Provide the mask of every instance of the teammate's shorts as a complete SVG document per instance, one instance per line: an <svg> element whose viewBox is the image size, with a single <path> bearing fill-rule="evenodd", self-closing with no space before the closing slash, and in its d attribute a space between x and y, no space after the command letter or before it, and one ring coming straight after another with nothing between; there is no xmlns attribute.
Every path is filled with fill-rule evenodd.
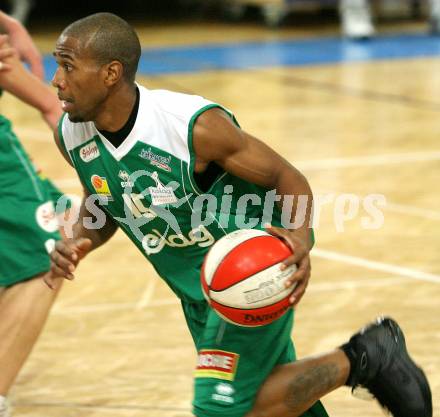
<svg viewBox="0 0 440 417"><path fill-rule="evenodd" d="M252 328L239 327L224 321L205 303L198 304L182 302L186 320L198 352L198 358L195 374L193 413L198 417L242 417L252 409L258 391L275 366L288 363L296 360L295 350L291 339L291 333L293 322L293 309L282 317L269 325ZM317 402L303 417L329 417L321 403Z"/></svg>
<svg viewBox="0 0 440 417"><path fill-rule="evenodd" d="M60 239L57 221L54 210L54 203L62 194L49 180L40 177L18 140L12 131L10 122L0 115L0 260L0 286L9 286L19 282L24 281L49 270L50 266L50 259L48 254L52 249L56 240Z"/></svg>

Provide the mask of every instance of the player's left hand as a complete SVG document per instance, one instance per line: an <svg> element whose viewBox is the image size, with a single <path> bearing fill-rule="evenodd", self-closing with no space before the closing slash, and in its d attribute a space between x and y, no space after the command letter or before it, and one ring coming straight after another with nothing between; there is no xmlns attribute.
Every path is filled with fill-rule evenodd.
<svg viewBox="0 0 440 417"><path fill-rule="evenodd" d="M310 251L309 246L302 238L293 231L282 228L266 225L265 228L268 233L281 239L290 247L293 253L292 255L285 259L281 267L283 269L295 264L297 265L297 270L286 282L286 287L290 287L296 285L289 300L294 308L299 303L307 288L311 273Z"/></svg>

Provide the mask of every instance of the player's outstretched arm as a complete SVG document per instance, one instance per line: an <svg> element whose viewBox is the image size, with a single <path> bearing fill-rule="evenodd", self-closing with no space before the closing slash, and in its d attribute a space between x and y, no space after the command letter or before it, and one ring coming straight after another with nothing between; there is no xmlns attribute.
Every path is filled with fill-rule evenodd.
<svg viewBox="0 0 440 417"><path fill-rule="evenodd" d="M303 219L302 223L290 230L268 226L268 232L284 239L292 249L294 254L283 262L285 267L295 264L299 267L286 284L288 286L296 285L291 297L291 301L294 306L298 303L305 291L310 277L311 270L309 252L312 246L310 224L313 197L310 187L305 177L287 161L261 141L238 128L224 111L217 108L204 112L197 120L193 134L196 157L196 165L195 170L203 171L203 167L212 161L216 163L228 172L245 180L264 187L270 190L276 190L276 194L282 197L280 203L281 207L286 196L293 196L292 212L289 220L294 224L296 219ZM308 204L297 204L301 200Z"/></svg>
<svg viewBox="0 0 440 417"><path fill-rule="evenodd" d="M44 67L43 67L41 55L37 48L34 44L31 37L23 25L17 20L1 11L0 12L0 26L10 37L10 41L13 48L18 52L19 58L30 65L31 71L36 77L42 80L44 77Z"/></svg>
<svg viewBox="0 0 440 417"><path fill-rule="evenodd" d="M41 112L42 116L52 129L56 128L57 122L62 113L61 107L59 101L51 88L30 72L25 68L19 58L18 53L15 48L11 46L9 35L0 35L0 50L3 51L2 65L5 66L5 70L0 72L0 87Z"/></svg>
<svg viewBox="0 0 440 417"><path fill-rule="evenodd" d="M70 241L86 240L90 241L90 245L86 246L88 252L99 247L105 243L114 235L118 228L117 224L101 209L99 209L99 215L102 216L100 223L102 223L102 227L91 228L91 226L87 227L88 223L83 220L87 218L89 219L96 217L95 213L90 212L88 208L89 206L86 202L90 195L85 189L84 191L83 199L80 207L78 220L72 229L72 236L68 236L67 241L72 240ZM83 256L78 257L81 259L85 256L85 252Z"/></svg>
<svg viewBox="0 0 440 417"><path fill-rule="evenodd" d="M13 48L9 46L8 40L9 40L7 35L1 34L0 35L0 72L6 72L12 69L12 66L6 62L11 57L15 54L16 54L16 50Z"/></svg>
<svg viewBox="0 0 440 417"><path fill-rule="evenodd" d="M51 253L52 270L52 274L47 274L45 281L50 288L54 288L54 277L63 277L70 280L74 279L74 272L80 260L84 258L88 253L107 242L115 233L118 227L114 221L107 216L104 211L100 210L100 215L104 216L102 227L92 229L85 226L87 223L83 220L86 218L93 218L94 214L89 211L87 207L86 200L90 195L85 189L76 224L72 227L72 234L65 239L57 242L54 249ZM70 159L61 145L57 131L55 129L54 133L55 141L61 153L67 162L71 165Z"/></svg>
<svg viewBox="0 0 440 417"><path fill-rule="evenodd" d="M110 239L115 233L117 229L117 225L101 210L101 214L105 216L105 223L101 228L95 229L91 229L84 226L84 218L92 218L94 214L89 212L86 204L86 200L89 196L85 191L83 200L80 207L78 220L72 229L72 235L65 239L58 241L50 255L52 267L51 265L52 274L46 274L45 281L48 286L53 289L55 288L55 277L63 277L72 281L75 278L74 273L79 262L91 251L102 245Z"/></svg>

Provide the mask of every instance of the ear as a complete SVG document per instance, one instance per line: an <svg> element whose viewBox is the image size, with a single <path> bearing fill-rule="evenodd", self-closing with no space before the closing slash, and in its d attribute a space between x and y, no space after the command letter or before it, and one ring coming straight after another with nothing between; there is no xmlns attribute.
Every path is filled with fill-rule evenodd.
<svg viewBox="0 0 440 417"><path fill-rule="evenodd" d="M123 66L121 62L117 61L113 61L104 66L105 76L104 83L109 87L115 84L122 78L123 74Z"/></svg>

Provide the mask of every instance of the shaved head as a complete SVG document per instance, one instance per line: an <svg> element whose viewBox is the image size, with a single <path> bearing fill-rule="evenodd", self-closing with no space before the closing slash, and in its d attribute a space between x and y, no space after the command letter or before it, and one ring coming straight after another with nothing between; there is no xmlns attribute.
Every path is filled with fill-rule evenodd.
<svg viewBox="0 0 440 417"><path fill-rule="evenodd" d="M76 21L70 25L63 31L62 35L71 37L77 39L80 43L82 49L99 64L102 65L115 61L119 61L123 67L123 76L126 81L134 82L141 51L139 39L133 28L123 19L111 13L97 13Z"/></svg>

